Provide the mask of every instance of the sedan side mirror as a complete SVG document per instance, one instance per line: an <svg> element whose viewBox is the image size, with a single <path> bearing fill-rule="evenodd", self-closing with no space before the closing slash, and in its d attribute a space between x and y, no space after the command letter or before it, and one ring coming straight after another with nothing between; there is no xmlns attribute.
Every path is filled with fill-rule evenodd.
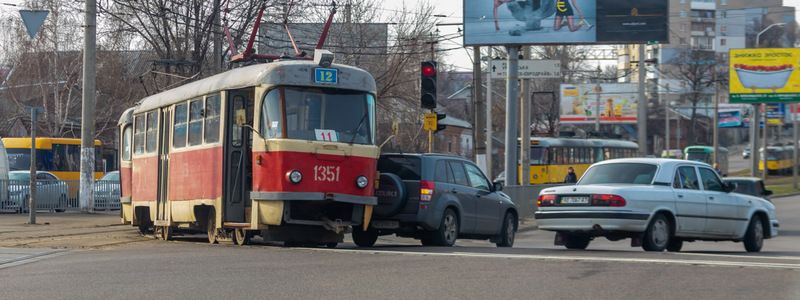
<svg viewBox="0 0 800 300"><path fill-rule="evenodd" d="M725 183L723 188L726 193L729 193L735 191L738 185L736 183L730 182L732 183Z"/></svg>
<svg viewBox="0 0 800 300"><path fill-rule="evenodd" d="M765 190L763 193L764 196L769 196L773 194L773 191L769 190Z"/></svg>
<svg viewBox="0 0 800 300"><path fill-rule="evenodd" d="M503 183L501 182L494 182L493 185L493 191L498 192L503 190Z"/></svg>

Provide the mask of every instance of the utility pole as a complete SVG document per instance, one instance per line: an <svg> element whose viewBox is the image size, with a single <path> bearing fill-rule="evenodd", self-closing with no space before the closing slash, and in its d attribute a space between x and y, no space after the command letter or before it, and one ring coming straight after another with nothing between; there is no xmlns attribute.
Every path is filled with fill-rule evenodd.
<svg viewBox="0 0 800 300"><path fill-rule="evenodd" d="M798 189L798 127L797 114L796 114L798 107L798 103L792 103L791 106L791 111L793 127L793 138L792 142L793 148L793 187L795 190Z"/></svg>
<svg viewBox="0 0 800 300"><path fill-rule="evenodd" d="M485 141L486 163L487 175L492 179L494 179L493 166L493 121L492 111L493 103L492 98L493 94L492 85L492 46L488 46L488 51L486 87L486 109L485 113L486 135Z"/></svg>
<svg viewBox="0 0 800 300"><path fill-rule="evenodd" d="M717 70L715 66L713 69L713 79L715 92L714 95L714 107L712 129L712 142L713 146L712 161L715 165L719 163L718 152L719 154L719 121L718 117L719 109L719 84L717 76Z"/></svg>
<svg viewBox="0 0 800 300"><path fill-rule="evenodd" d="M29 197L28 202L29 220L28 224L36 224L36 195L37 189L36 176L37 171L36 148L36 130L38 123L37 115L38 111L38 107L31 107L31 135L30 164Z"/></svg>
<svg viewBox="0 0 800 300"><path fill-rule="evenodd" d="M639 58L638 67L638 102L637 106L638 110L638 115L637 119L638 125L638 137L639 151L642 156L646 156L648 152L647 147L647 107L648 102L645 96L645 81L646 77L645 64L645 44L639 44L638 54ZM612 107L611 111L613 111Z"/></svg>
<svg viewBox="0 0 800 300"><path fill-rule="evenodd" d="M752 107L751 121L750 132L751 154L751 168L750 177L756 177L758 172L759 160L760 154L758 146L758 141L759 127L760 123L759 118L760 117L759 108L760 104L753 104Z"/></svg>
<svg viewBox="0 0 800 300"><path fill-rule="evenodd" d="M480 142L485 138L482 130L485 124L483 112L485 108L482 95L481 65L480 60L480 46L473 46L473 79L472 108L473 126L472 135L473 141L472 145L473 155L476 163L479 162L480 154L485 154L485 148ZM487 168L487 173L489 173Z"/></svg>
<svg viewBox="0 0 800 300"><path fill-rule="evenodd" d="M520 153L521 185L525 186L530 184L530 142L531 136L530 131L531 98L530 83L530 79L522 79L522 92L520 112L521 114L520 131L521 138L520 147ZM531 51L530 46L523 46L523 59L531 59Z"/></svg>
<svg viewBox="0 0 800 300"><path fill-rule="evenodd" d="M213 0L213 11L214 17L213 28L213 54L214 58L213 61L214 65L213 70L214 73L218 73L222 71L222 46L221 21L220 17L221 5L220 0Z"/></svg>
<svg viewBox="0 0 800 300"><path fill-rule="evenodd" d="M762 140L763 148L763 155L760 155L764 169L762 173L762 180L766 181L768 172L767 165L768 140L768 129L769 123L768 125L769 118L768 120L767 103L761 105L764 110L763 113L763 122L764 124Z"/></svg>
<svg viewBox="0 0 800 300"><path fill-rule="evenodd" d="M93 195L94 173L95 156L94 145L95 123L95 95L96 65L96 0L86 0L85 5L84 48L83 65L83 82L82 105L81 148L80 179L80 203L81 211L86 212L93 210Z"/></svg>
<svg viewBox="0 0 800 300"><path fill-rule="evenodd" d="M505 142L505 173L507 185L518 185L517 168L517 129L519 125L517 118L519 115L518 110L519 94L518 71L518 46L508 45L506 47L508 56L507 59L508 70L507 77L506 103Z"/></svg>

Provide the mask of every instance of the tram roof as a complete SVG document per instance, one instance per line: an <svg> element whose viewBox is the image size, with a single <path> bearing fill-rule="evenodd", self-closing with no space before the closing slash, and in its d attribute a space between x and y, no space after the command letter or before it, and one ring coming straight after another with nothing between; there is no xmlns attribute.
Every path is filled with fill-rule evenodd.
<svg viewBox="0 0 800 300"><path fill-rule="evenodd" d="M299 60L281 61L252 65L234 69L149 96L143 99L135 109L136 113L146 111L180 102L223 90L243 88L265 84L316 87L330 87L330 85L319 85L313 83L313 69L319 65L311 61ZM329 66L338 70L339 83L334 86L337 88L362 91L376 93L376 84L373 77L367 71L351 66L335 64Z"/></svg>
<svg viewBox="0 0 800 300"><path fill-rule="evenodd" d="M136 107L133 107L126 109L121 115L117 125L119 125L128 124L133 122L133 112L135 108Z"/></svg>
<svg viewBox="0 0 800 300"><path fill-rule="evenodd" d="M606 147L625 148L638 149L638 144L629 141L602 139L588 139L566 138L538 137L531 137L531 144L548 147Z"/></svg>

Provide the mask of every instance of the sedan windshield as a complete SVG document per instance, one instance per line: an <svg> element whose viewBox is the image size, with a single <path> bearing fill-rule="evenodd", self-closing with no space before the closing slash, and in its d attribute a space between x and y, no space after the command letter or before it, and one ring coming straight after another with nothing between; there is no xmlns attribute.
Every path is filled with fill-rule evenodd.
<svg viewBox="0 0 800 300"><path fill-rule="evenodd" d="M10 172L9 175L9 180L14 181L26 181L26 182L30 181L30 173L28 172Z"/></svg>
<svg viewBox="0 0 800 300"><path fill-rule="evenodd" d="M607 184L651 184L657 169L656 165L641 163L612 163L610 164L605 164L592 166L583 176L577 184L578 185Z"/></svg>
<svg viewBox="0 0 800 300"><path fill-rule="evenodd" d="M362 144L374 144L375 121L375 100L373 95L365 92L326 88L322 89L317 88L284 87L271 90L265 97L262 112L262 131L269 138L284 138L317 141L325 141Z"/></svg>

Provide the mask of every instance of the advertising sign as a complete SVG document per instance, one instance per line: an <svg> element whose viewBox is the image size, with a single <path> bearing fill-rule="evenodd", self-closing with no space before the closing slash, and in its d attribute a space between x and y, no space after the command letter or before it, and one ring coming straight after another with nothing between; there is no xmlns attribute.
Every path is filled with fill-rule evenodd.
<svg viewBox="0 0 800 300"><path fill-rule="evenodd" d="M771 103L766 105L767 113L767 119L769 125L783 125L785 106L783 103Z"/></svg>
<svg viewBox="0 0 800 300"><path fill-rule="evenodd" d="M668 0L464 0L464 45L504 45L517 44L521 45L542 44L633 44L651 42L668 42Z"/></svg>
<svg viewBox="0 0 800 300"><path fill-rule="evenodd" d="M800 101L800 58L800 49L791 48L779 49L758 48L754 49L731 49L730 54L730 64L729 68L730 80L730 103L796 102Z"/></svg>
<svg viewBox="0 0 800 300"><path fill-rule="evenodd" d="M625 83L610 83L606 84L563 84L560 87L560 123L565 124L593 124L596 120L597 110L599 106L600 123L627 123L634 124L637 120L637 113L638 85Z"/></svg>
<svg viewBox="0 0 800 300"><path fill-rule="evenodd" d="M518 67L518 79L532 79L555 78L561 78L561 69L559 60L519 60ZM507 63L504 59L503 61L492 61L490 74L492 79L504 79L507 75Z"/></svg>
<svg viewBox="0 0 800 300"><path fill-rule="evenodd" d="M720 111L718 115L719 127L722 128L730 128L741 127L744 125L742 121L741 112L739 111Z"/></svg>

